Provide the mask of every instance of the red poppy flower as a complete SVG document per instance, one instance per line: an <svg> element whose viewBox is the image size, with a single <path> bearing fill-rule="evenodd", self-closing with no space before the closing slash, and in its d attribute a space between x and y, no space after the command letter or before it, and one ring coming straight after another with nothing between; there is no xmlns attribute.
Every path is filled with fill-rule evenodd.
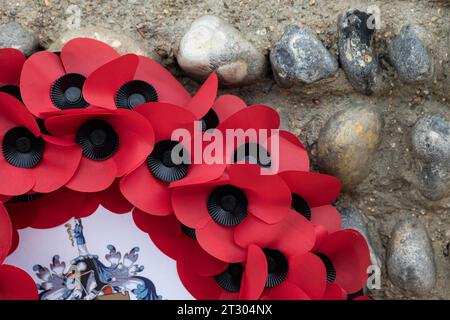
<svg viewBox="0 0 450 320"><path fill-rule="evenodd" d="M154 137L153 130L149 122L139 113L121 109L115 111L97 110L80 110L76 113L52 117L46 120L45 125L48 131L53 135L78 144L78 150L82 155L79 166L73 177L66 185L70 189L82 192L96 192L104 190L112 184L116 177L120 177L133 170L143 162L154 146Z"/></svg>
<svg viewBox="0 0 450 320"><path fill-rule="evenodd" d="M11 221L8 213L6 209L2 203L0 203L0 264L2 264L4 260L9 253L11 248L12 242L13 231Z"/></svg>
<svg viewBox="0 0 450 320"><path fill-rule="evenodd" d="M262 266L257 266L261 253L254 246L250 246L248 250L246 261L241 263L234 263L226 264L224 270L215 270L215 272L207 275L198 273L193 265L182 259L177 261L177 268L180 279L185 287L196 299L203 300L221 299L228 300L253 300L258 299L264 287L265 280L267 275L267 269ZM264 259L263 253L261 258Z"/></svg>
<svg viewBox="0 0 450 320"><path fill-rule="evenodd" d="M31 277L23 270L13 266L9 265L0 265L0 300L38 300L38 292L37 287L35 283Z"/></svg>
<svg viewBox="0 0 450 320"><path fill-rule="evenodd" d="M188 227L180 223L173 214L168 216L160 217L150 215L140 210L135 208L133 212L133 218L137 226L143 231L148 233L154 244L165 254L175 260L182 260L186 263L191 265L194 271L200 275L205 276L210 276L222 272L227 268L228 264L212 257L201 248L198 243L196 237L195 230Z"/></svg>
<svg viewBox="0 0 450 320"><path fill-rule="evenodd" d="M83 38L78 38L67 42L61 50L60 55L46 51L37 52L27 59L23 66L20 87L23 100L30 111L39 118L46 116L50 113L57 113L62 110L83 108L87 108L89 105L85 98L83 91L83 86L87 77L95 70L106 63L120 56L113 48L102 42L93 39Z"/></svg>
<svg viewBox="0 0 450 320"><path fill-rule="evenodd" d="M76 144L40 133L40 129L34 118L20 102L10 95L0 92L0 103L2 107L0 111L0 137L2 145L2 151L0 155L0 194L11 196L25 194L29 192L38 192L47 193L58 189L70 180L77 168L80 158L80 153Z"/></svg>
<svg viewBox="0 0 450 320"><path fill-rule="evenodd" d="M330 234L324 237L317 239L318 243L314 250L314 254L321 259L326 269L327 277L327 281L329 285L328 291L332 290L333 294L329 293L329 298L343 297L345 293L349 293L356 292L364 286L367 280L367 269L370 264L370 258L369 249L366 241L362 235L355 230L345 229Z"/></svg>
<svg viewBox="0 0 450 320"><path fill-rule="evenodd" d="M83 94L87 101L93 105L106 108L119 108L132 109L137 106L149 102L161 102L184 106L188 103L191 98L189 94L177 80L173 77L169 71L156 62L149 58L132 54L127 54L110 62L99 68L89 76L83 89Z"/></svg>
<svg viewBox="0 0 450 320"><path fill-rule="evenodd" d="M170 215L173 211L170 198L171 193L170 186L179 183L200 183L216 179L221 175L225 168L223 164L212 165L198 164L194 163L194 154L190 152L190 147L183 147L183 153L187 153L190 159L190 163L173 164L171 157L173 149L179 147L179 141L171 141L173 130L184 129L193 137L195 116L184 108L169 104L159 103L148 103L135 108L136 112L141 114L153 124L156 142L154 150L148 154L147 161L121 179L120 188L125 198L138 208L148 213L156 215ZM182 141L180 146L185 146L186 141Z"/></svg>
<svg viewBox="0 0 450 320"><path fill-rule="evenodd" d="M340 181L335 177L323 174L310 172L291 171L287 171L279 174L284 180L290 188L292 195L292 200L291 205L292 209L304 216L315 225L321 225L330 233L340 230L341 225L341 218L339 212L330 204L338 197L340 190Z"/></svg>
<svg viewBox="0 0 450 320"><path fill-rule="evenodd" d="M223 176L217 180L198 185L173 188L172 203L175 214L181 223L195 230L200 246L216 258L230 263L244 261L246 254L246 250L238 246L234 240L234 233L237 226L254 216L269 224L273 224L283 220L290 212L290 191L281 178L275 175L261 175L259 166L249 164L244 165L231 165Z"/></svg>
<svg viewBox="0 0 450 320"><path fill-rule="evenodd" d="M45 194L27 194L13 197L4 204L10 215L12 223L14 229L23 229L29 227L40 229L52 228L60 225L75 217L83 217L89 215L95 211L98 206L98 202L92 202L85 193L77 192L63 187L53 192Z"/></svg>
<svg viewBox="0 0 450 320"><path fill-rule="evenodd" d="M120 179L116 179L111 186L104 190L99 192L93 193L87 193L86 196L88 199L93 198L92 201L95 202L95 201L100 205L101 205L106 209L114 213L118 214L122 214L129 213L133 208L133 206L122 194L119 187Z"/></svg>
<svg viewBox="0 0 450 320"><path fill-rule="evenodd" d="M22 69L24 63L26 59L22 52L16 49L10 48L4 48L0 50L0 91L10 94L20 100L21 99L20 94L19 84L20 76Z"/></svg>

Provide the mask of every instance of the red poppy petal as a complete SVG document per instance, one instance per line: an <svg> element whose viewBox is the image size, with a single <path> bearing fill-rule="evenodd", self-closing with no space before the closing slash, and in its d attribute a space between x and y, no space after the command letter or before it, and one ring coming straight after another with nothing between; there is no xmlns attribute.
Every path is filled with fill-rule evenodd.
<svg viewBox="0 0 450 320"><path fill-rule="evenodd" d="M329 283L327 287L323 297L322 300L346 300L347 298L347 293L336 283Z"/></svg>
<svg viewBox="0 0 450 320"><path fill-rule="evenodd" d="M12 239L12 241L10 249L8 255L10 255L15 252L19 244L20 240L19 234L17 230L13 228Z"/></svg>
<svg viewBox="0 0 450 320"><path fill-rule="evenodd" d="M336 271L336 278L335 282L348 292L355 292L365 285L367 278L367 269L370 264L370 258L369 249L366 241L362 235L355 230L341 230L329 235L322 243L318 249L318 252L324 254L331 260Z"/></svg>
<svg viewBox="0 0 450 320"><path fill-rule="evenodd" d="M261 248L253 244L248 247L247 258L245 268L242 279L241 290L240 295L240 299L249 300L255 300L259 299L264 290L265 285L267 277L268 269L267 260Z"/></svg>
<svg viewBox="0 0 450 320"><path fill-rule="evenodd" d="M36 180L35 186L33 188L34 191L40 193L46 193L54 191L67 183L73 176L77 168L81 158L81 151L79 146L74 144L71 146L59 146L46 141L45 150L41 162L34 168L32 172Z"/></svg>
<svg viewBox="0 0 450 320"><path fill-rule="evenodd" d="M90 75L94 70L120 56L115 49L100 41L88 38L75 38L65 44L61 51L60 57L67 73L75 73L80 74L86 77Z"/></svg>
<svg viewBox="0 0 450 320"><path fill-rule="evenodd" d="M81 193L79 194L84 194L85 197L81 207L78 211L74 216L76 218L84 218L89 216L93 214L98 208L100 204L99 198L97 197L98 193ZM72 192L77 192L72 190L71 190L67 189Z"/></svg>
<svg viewBox="0 0 450 320"><path fill-rule="evenodd" d="M173 211L171 203L171 192L168 187L168 184L160 181L151 174L145 162L135 170L122 178L120 182L120 188L124 197L136 207L146 212L154 215L163 216L171 214Z"/></svg>
<svg viewBox="0 0 450 320"><path fill-rule="evenodd" d="M40 229L52 228L61 225L77 215L84 204L85 198L85 194L83 193L75 192L66 188L62 188L54 192L45 195L27 204L34 207L34 213L30 221L30 227Z"/></svg>
<svg viewBox="0 0 450 320"><path fill-rule="evenodd" d="M172 204L175 214L180 221L187 226L192 228L196 228L205 221L205 218L209 218L209 214L207 208L207 200L214 187L209 184L207 185L194 186L175 188L172 191Z"/></svg>
<svg viewBox="0 0 450 320"><path fill-rule="evenodd" d="M10 265L0 265L0 300L38 300L38 292L37 287L35 283L31 277L23 270Z"/></svg>
<svg viewBox="0 0 450 320"><path fill-rule="evenodd" d="M161 102L174 104L180 106L185 106L190 101L191 97L187 91L169 71L153 60L147 57L139 56L139 62L134 77L134 79L146 81L154 87L158 95L158 101Z"/></svg>
<svg viewBox="0 0 450 320"><path fill-rule="evenodd" d="M310 297L301 289L295 285L286 281L275 287L270 289L268 293L268 299L273 300L310 300Z"/></svg>
<svg viewBox="0 0 450 320"><path fill-rule="evenodd" d="M0 91L0 102L1 108L0 113L1 117L0 126L0 136L2 136L10 129L16 127L25 127L32 132L35 136L39 136L40 134L39 126L37 124L34 118L28 111L24 105L18 100L14 97L10 95Z"/></svg>
<svg viewBox="0 0 450 320"><path fill-rule="evenodd" d="M194 114L198 120L205 116L208 111L213 105L217 94L218 84L218 79L216 73L211 73L207 80L203 84L199 89L196 94L192 97L186 106L186 108Z"/></svg>
<svg viewBox="0 0 450 320"><path fill-rule="evenodd" d="M18 168L13 166L6 162L2 152L0 152L0 194L13 196L20 195L24 194L30 191L33 187L35 183L35 179L28 169Z"/></svg>
<svg viewBox="0 0 450 320"><path fill-rule="evenodd" d="M177 220L174 215L171 215L162 217L154 216L135 208L133 211L133 219L139 229L149 234L150 238L159 249L166 255L176 260L182 259L185 260L191 255L192 248L195 244L195 242L182 233L179 222Z"/></svg>
<svg viewBox="0 0 450 320"><path fill-rule="evenodd" d="M117 169L115 162L110 159L103 161L95 161L82 157L78 168L71 180L70 179L66 186L70 189L81 192L96 192L104 190L110 186L114 181L116 177Z"/></svg>
<svg viewBox="0 0 450 320"><path fill-rule="evenodd" d="M326 277L327 276L325 267L319 257L311 253L305 253L307 254L298 255L289 257L289 271L287 277L287 281L296 285L305 291L314 301L322 298L327 286Z"/></svg>
<svg viewBox="0 0 450 320"><path fill-rule="evenodd" d="M323 226L319 224L320 225L314 225L315 238L316 238L315 244L313 250L311 250L315 252L326 239L327 238L329 233L327 229Z"/></svg>
<svg viewBox="0 0 450 320"><path fill-rule="evenodd" d="M337 209L330 205L326 205L324 206L311 208L311 222L316 225L321 225L325 227L329 233L332 233L339 230L341 226L342 220L341 222L341 217Z"/></svg>
<svg viewBox="0 0 450 320"><path fill-rule="evenodd" d="M22 68L26 58L22 52L16 49L10 48L2 48L0 51L0 70L3 70L0 74L0 86L7 85L18 85Z"/></svg>
<svg viewBox="0 0 450 320"><path fill-rule="evenodd" d="M116 114L108 119L109 124L112 125L117 132L120 138L120 145L118 150L113 157L117 167L117 176L119 177L133 170L143 163L152 150L154 145L155 139L153 129L150 123L141 114L127 110L120 109L116 111Z"/></svg>
<svg viewBox="0 0 450 320"><path fill-rule="evenodd" d="M277 169L277 172L282 172L290 170L309 171L310 164L308 155L305 149L302 148L286 139L281 136L281 133L271 135L269 141L268 139L267 147L271 157L271 164Z"/></svg>
<svg viewBox="0 0 450 320"><path fill-rule="evenodd" d="M187 176L184 178L174 182L170 182L170 187L178 187L199 184L207 182L214 180L218 178L222 175L225 170L226 166L225 164L208 164L210 165L202 164L191 164L189 167Z"/></svg>
<svg viewBox="0 0 450 320"><path fill-rule="evenodd" d="M199 300L214 300L219 298L224 291L216 282L213 277L205 277L201 276L195 272L190 264L183 261L177 261L177 269L179 277L185 287L191 294L195 298Z"/></svg>
<svg viewBox="0 0 450 320"><path fill-rule="evenodd" d="M239 292L234 292L222 291L222 292L219 297L218 300L239 300Z"/></svg>
<svg viewBox="0 0 450 320"><path fill-rule="evenodd" d="M156 102L157 103L147 103L134 108L133 110L142 115L152 124L154 131L156 141L171 139L172 133L176 130L186 128L190 133L193 129L193 123L196 119L193 113L186 109L172 104Z"/></svg>
<svg viewBox="0 0 450 320"><path fill-rule="evenodd" d="M90 104L106 108L115 109L115 96L117 91L122 85L131 80L133 80L136 69L139 63L139 57L133 54L127 54L107 63L93 72L91 74L85 81L83 89L83 96Z"/></svg>
<svg viewBox="0 0 450 320"><path fill-rule="evenodd" d="M226 227L219 225L210 219L203 227L196 229L197 240L202 248L217 259L231 263L237 263L245 260L247 252L236 244L234 238L234 234L235 228L231 227Z"/></svg>
<svg viewBox="0 0 450 320"><path fill-rule="evenodd" d="M291 211L287 217L278 223L269 225L255 217L249 216L236 227L234 239L239 246L246 248L251 244L255 244L263 248L270 248L277 249L288 255L293 255L304 254L313 248L315 239L314 228L304 217L297 213Z"/></svg>
<svg viewBox="0 0 450 320"><path fill-rule="evenodd" d="M338 197L341 185L339 180L333 176L312 172L288 171L280 173L280 175L288 185L292 193L294 193L305 199L310 207L318 207L330 204Z"/></svg>
<svg viewBox="0 0 450 320"><path fill-rule="evenodd" d="M198 243L194 243L191 252L191 256L190 258L194 271L203 276L213 276L221 273L227 269L228 263L222 261L215 258L202 249Z"/></svg>
<svg viewBox="0 0 450 320"><path fill-rule="evenodd" d="M112 185L107 189L103 191L97 193L97 196L101 205L108 210L114 213L120 214L129 212L132 210L133 206L122 194L120 190L119 185L120 180L116 179Z"/></svg>
<svg viewBox="0 0 450 320"><path fill-rule="evenodd" d="M65 74L65 71L59 56L53 53L45 51L41 51L34 54L25 61L21 74L20 85L21 95L25 104L32 114L38 117L43 113L46 112L58 111L59 109L55 107L51 99L50 94L51 88L55 80L56 80Z"/></svg>
<svg viewBox="0 0 450 320"><path fill-rule="evenodd" d="M12 243L12 239L13 231L11 221L8 213L4 205L0 203L0 265L9 253Z"/></svg>
<svg viewBox="0 0 450 320"><path fill-rule="evenodd" d="M35 214L35 207L32 202L25 202L21 203L5 203L5 206L9 214L13 228L14 229L23 229L30 226L33 218Z"/></svg>
<svg viewBox="0 0 450 320"><path fill-rule="evenodd" d="M270 224L275 223L280 221L288 215L291 202L291 194L289 188L279 176L275 175L263 175L260 173L261 167L251 164L236 164L229 166L228 170L232 184L245 190L248 202L248 211L260 219Z"/></svg>
<svg viewBox="0 0 450 320"><path fill-rule="evenodd" d="M357 300L363 301L364 300L373 300L371 297L367 296L361 296L357 297L353 299L354 301Z"/></svg>
<svg viewBox="0 0 450 320"><path fill-rule="evenodd" d="M280 117L277 111L270 107L261 105L252 105L233 114L220 124L217 128L218 129L224 132L227 129L241 129L245 131L249 129L257 130L262 129L278 129L280 122Z"/></svg>
<svg viewBox="0 0 450 320"><path fill-rule="evenodd" d="M237 112L247 107L246 103L240 98L233 95L227 94L218 97L214 103L213 108L217 115L219 119L219 123L221 123L228 118Z"/></svg>

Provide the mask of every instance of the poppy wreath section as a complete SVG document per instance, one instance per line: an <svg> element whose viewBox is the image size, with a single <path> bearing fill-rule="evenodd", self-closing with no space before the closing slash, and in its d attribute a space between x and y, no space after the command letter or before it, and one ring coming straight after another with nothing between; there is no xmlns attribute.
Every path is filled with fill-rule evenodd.
<svg viewBox="0 0 450 320"><path fill-rule="evenodd" d="M41 51L27 58L16 49L0 49L0 135L2 149L0 155L0 299L38 299L38 292L33 280L25 271L2 262L19 246L18 230L29 227L43 229L56 227L75 217L82 218L94 213L100 205L117 215L131 212L137 227L148 235L161 251L176 261L179 277L188 291L197 299L324 299L343 300L356 297L364 299L361 293L365 285L370 262L368 244L357 231L341 228L340 214L332 205L340 191L340 182L334 177L309 171L308 155L302 143L291 133L281 130L267 138L267 144L278 141L278 152L269 156L279 164L277 174L261 174L262 163L251 157L229 163L192 162L177 164L170 157L172 150L181 143L172 139L172 132L180 128L194 134L194 130L225 133L227 129L279 129L280 117L273 108L261 105L248 105L235 95L217 95L218 79L213 73L193 96L163 67L149 58L133 54L120 55L111 47L94 39L78 38L67 43L59 53Z"/></svg>

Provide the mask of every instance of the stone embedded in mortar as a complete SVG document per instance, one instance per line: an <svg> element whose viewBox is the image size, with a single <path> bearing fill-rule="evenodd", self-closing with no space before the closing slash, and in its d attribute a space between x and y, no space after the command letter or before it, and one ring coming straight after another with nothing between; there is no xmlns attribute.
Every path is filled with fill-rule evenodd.
<svg viewBox="0 0 450 320"><path fill-rule="evenodd" d="M436 280L436 274L434 256L431 243L425 227L421 222L415 219L407 219L397 223L392 233L387 252L387 271L390 279L393 284L414 294L422 294L427 293L434 288Z"/></svg>
<svg viewBox="0 0 450 320"><path fill-rule="evenodd" d="M441 114L428 114L418 120L413 129L411 134L412 148L416 158L419 187L420 192L426 197L432 200L439 200L450 194L450 121Z"/></svg>
<svg viewBox="0 0 450 320"><path fill-rule="evenodd" d="M340 208L339 211L341 216L342 222L342 229L353 229L359 231L363 235L367 242L369 246L370 252L371 266L377 266L381 269L381 261L377 256L373 248L369 234L365 223L359 210L355 208L350 207L348 208Z"/></svg>
<svg viewBox="0 0 450 320"><path fill-rule="evenodd" d="M227 22L215 16L203 16L193 22L190 28L181 40L176 56L179 65L189 75L199 80L203 80L207 78L211 72L216 71L222 85L232 86L253 83L260 79L267 71L268 65L266 59L262 53L258 52L252 44L244 38L240 32Z"/></svg>
<svg viewBox="0 0 450 320"><path fill-rule="evenodd" d="M365 12L354 9L350 9L340 16L338 20L338 42L339 58L341 65L354 89L364 94L369 95L380 90L382 86L382 73L373 44L373 39L375 28L373 21L374 16Z"/></svg>
<svg viewBox="0 0 450 320"><path fill-rule="evenodd" d="M432 55L426 44L426 32L424 28L416 25L409 25L402 27L400 32L392 41L389 46L389 54L391 63L392 63L397 71L399 77L403 82L410 83L419 82L428 79L432 76L434 68Z"/></svg>
<svg viewBox="0 0 450 320"><path fill-rule="evenodd" d="M29 56L38 50L39 45L38 40L34 34L28 29L16 22L13 21L0 26L0 48L14 48L22 51L24 55Z"/></svg>
<svg viewBox="0 0 450 320"><path fill-rule="evenodd" d="M325 47L317 36L310 29L293 25L289 25L282 36L272 49L270 55L270 59L274 76L277 83L283 87L290 87L296 84L309 84L335 75L339 67L336 59Z"/></svg>
<svg viewBox="0 0 450 320"><path fill-rule="evenodd" d="M341 181L343 190L349 191L367 177L379 146L382 127L382 119L376 109L364 106L355 106L334 114L320 131L318 141L317 163L325 172L337 176Z"/></svg>
<svg viewBox="0 0 450 320"><path fill-rule="evenodd" d="M78 37L92 38L106 43L114 48L121 54L134 53L139 55L150 56L148 52L143 47L141 44L125 34L118 33L102 27L88 27L66 31L47 49L50 51L59 52L66 42Z"/></svg>

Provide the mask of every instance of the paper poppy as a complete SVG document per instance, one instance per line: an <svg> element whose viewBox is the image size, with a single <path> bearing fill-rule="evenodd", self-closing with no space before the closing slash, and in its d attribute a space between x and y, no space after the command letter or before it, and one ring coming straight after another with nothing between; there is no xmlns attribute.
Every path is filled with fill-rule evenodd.
<svg viewBox="0 0 450 320"><path fill-rule="evenodd" d="M133 218L137 226L143 231L148 233L154 244L165 254L175 260L181 260L186 263L191 265L193 270L200 275L205 276L211 276L222 272L227 268L228 264L217 259L211 256L200 247L197 241L195 230L180 223L173 214L168 216L158 217L160 216L153 216L135 208L133 211Z"/></svg>
<svg viewBox="0 0 450 320"><path fill-rule="evenodd" d="M259 166L251 164L231 165L222 177L213 181L201 184L174 188L172 195L172 203L175 214L181 223L196 230L197 239L202 248L218 259L231 263L244 261L246 254L246 250L238 246L233 239L236 227L250 217L254 216L265 223L272 224L282 221L290 212L290 193L289 189L282 179L275 175L261 175Z"/></svg>
<svg viewBox="0 0 450 320"><path fill-rule="evenodd" d="M34 118L20 101L8 94L0 92L0 103L2 107L0 111L0 133L2 148L0 156L0 194L13 196L25 194L29 192L38 192L42 193L51 192L61 187L70 180L78 166L81 156L77 145L45 134L41 134L39 127Z"/></svg>
<svg viewBox="0 0 450 320"><path fill-rule="evenodd" d="M368 277L367 270L370 264L370 255L367 243L362 235L355 230L347 229L334 232L321 238L317 239L318 243L314 250L314 254L321 259L326 269L328 286L333 286L327 290L333 290L333 296L337 296L344 295L339 292L350 293L356 292L365 286Z"/></svg>
<svg viewBox="0 0 450 320"><path fill-rule="evenodd" d="M13 231L11 221L8 213L6 209L2 203L0 203L0 264L2 264L4 260L9 253L12 243Z"/></svg>
<svg viewBox="0 0 450 320"><path fill-rule="evenodd" d="M98 110L79 110L75 113L48 118L45 123L47 130L53 135L64 139L70 142L76 142L82 156L77 170L66 186L73 190L83 192L98 192L106 189L114 182L115 178L120 177L133 170L143 163L154 146L154 136L152 126L140 113L122 109L111 111L96 109Z"/></svg>
<svg viewBox="0 0 450 320"><path fill-rule="evenodd" d="M57 113L62 110L83 108L87 108L89 105L84 96L83 87L87 77L95 70L104 64L120 56L113 48L102 42L93 39L83 38L78 38L67 42L61 50L60 54L44 51L38 52L29 57L24 64L21 76L20 85L21 92L24 103L28 108L36 117L41 118L51 113Z"/></svg>
<svg viewBox="0 0 450 320"><path fill-rule="evenodd" d="M26 58L21 51L11 48L2 48L0 51L0 92L4 92L12 95L19 100L21 100L19 84L21 71Z"/></svg>
<svg viewBox="0 0 450 320"><path fill-rule="evenodd" d="M149 102L160 102L169 103L181 106L185 106L191 98L189 94L183 87L171 74L171 73L156 62L149 58L132 54L127 54L112 61L99 68L88 77L83 90L83 94L86 100L93 105L106 108L116 108L132 109L139 105Z"/></svg>
<svg viewBox="0 0 450 320"><path fill-rule="evenodd" d="M291 191L291 208L316 225L321 225L330 233L340 230L341 225L341 218L339 212L331 204L339 195L341 185L338 179L332 176L312 172L286 171L279 174L287 184Z"/></svg>
<svg viewBox="0 0 450 320"><path fill-rule="evenodd" d="M23 270L13 266L9 265L0 265L0 300L38 300L38 292L37 287L35 283L31 277Z"/></svg>
<svg viewBox="0 0 450 320"><path fill-rule="evenodd" d="M89 201L97 202L97 203L105 208L110 211L117 214L122 214L129 213L133 209L133 205L124 197L120 190L119 184L120 182L120 178L117 178L110 187L102 191L94 193L87 193L86 196Z"/></svg>
<svg viewBox="0 0 450 320"><path fill-rule="evenodd" d="M194 155L191 148L184 145L185 141L172 140L172 133L176 130L185 129L193 137L195 116L184 108L169 104L161 103L148 103L134 108L137 113L142 115L153 124L156 142L153 151L149 153L146 161L135 170L122 178L120 184L120 188L125 198L138 208L148 213L156 215L170 215L173 211L170 197L171 193L170 187L179 183L199 183L217 179L225 169L225 164L215 164L207 165L202 163L196 164L193 159ZM189 161L184 161L177 164L172 161L172 152L176 152L180 146L178 153L183 156L187 155Z"/></svg>

